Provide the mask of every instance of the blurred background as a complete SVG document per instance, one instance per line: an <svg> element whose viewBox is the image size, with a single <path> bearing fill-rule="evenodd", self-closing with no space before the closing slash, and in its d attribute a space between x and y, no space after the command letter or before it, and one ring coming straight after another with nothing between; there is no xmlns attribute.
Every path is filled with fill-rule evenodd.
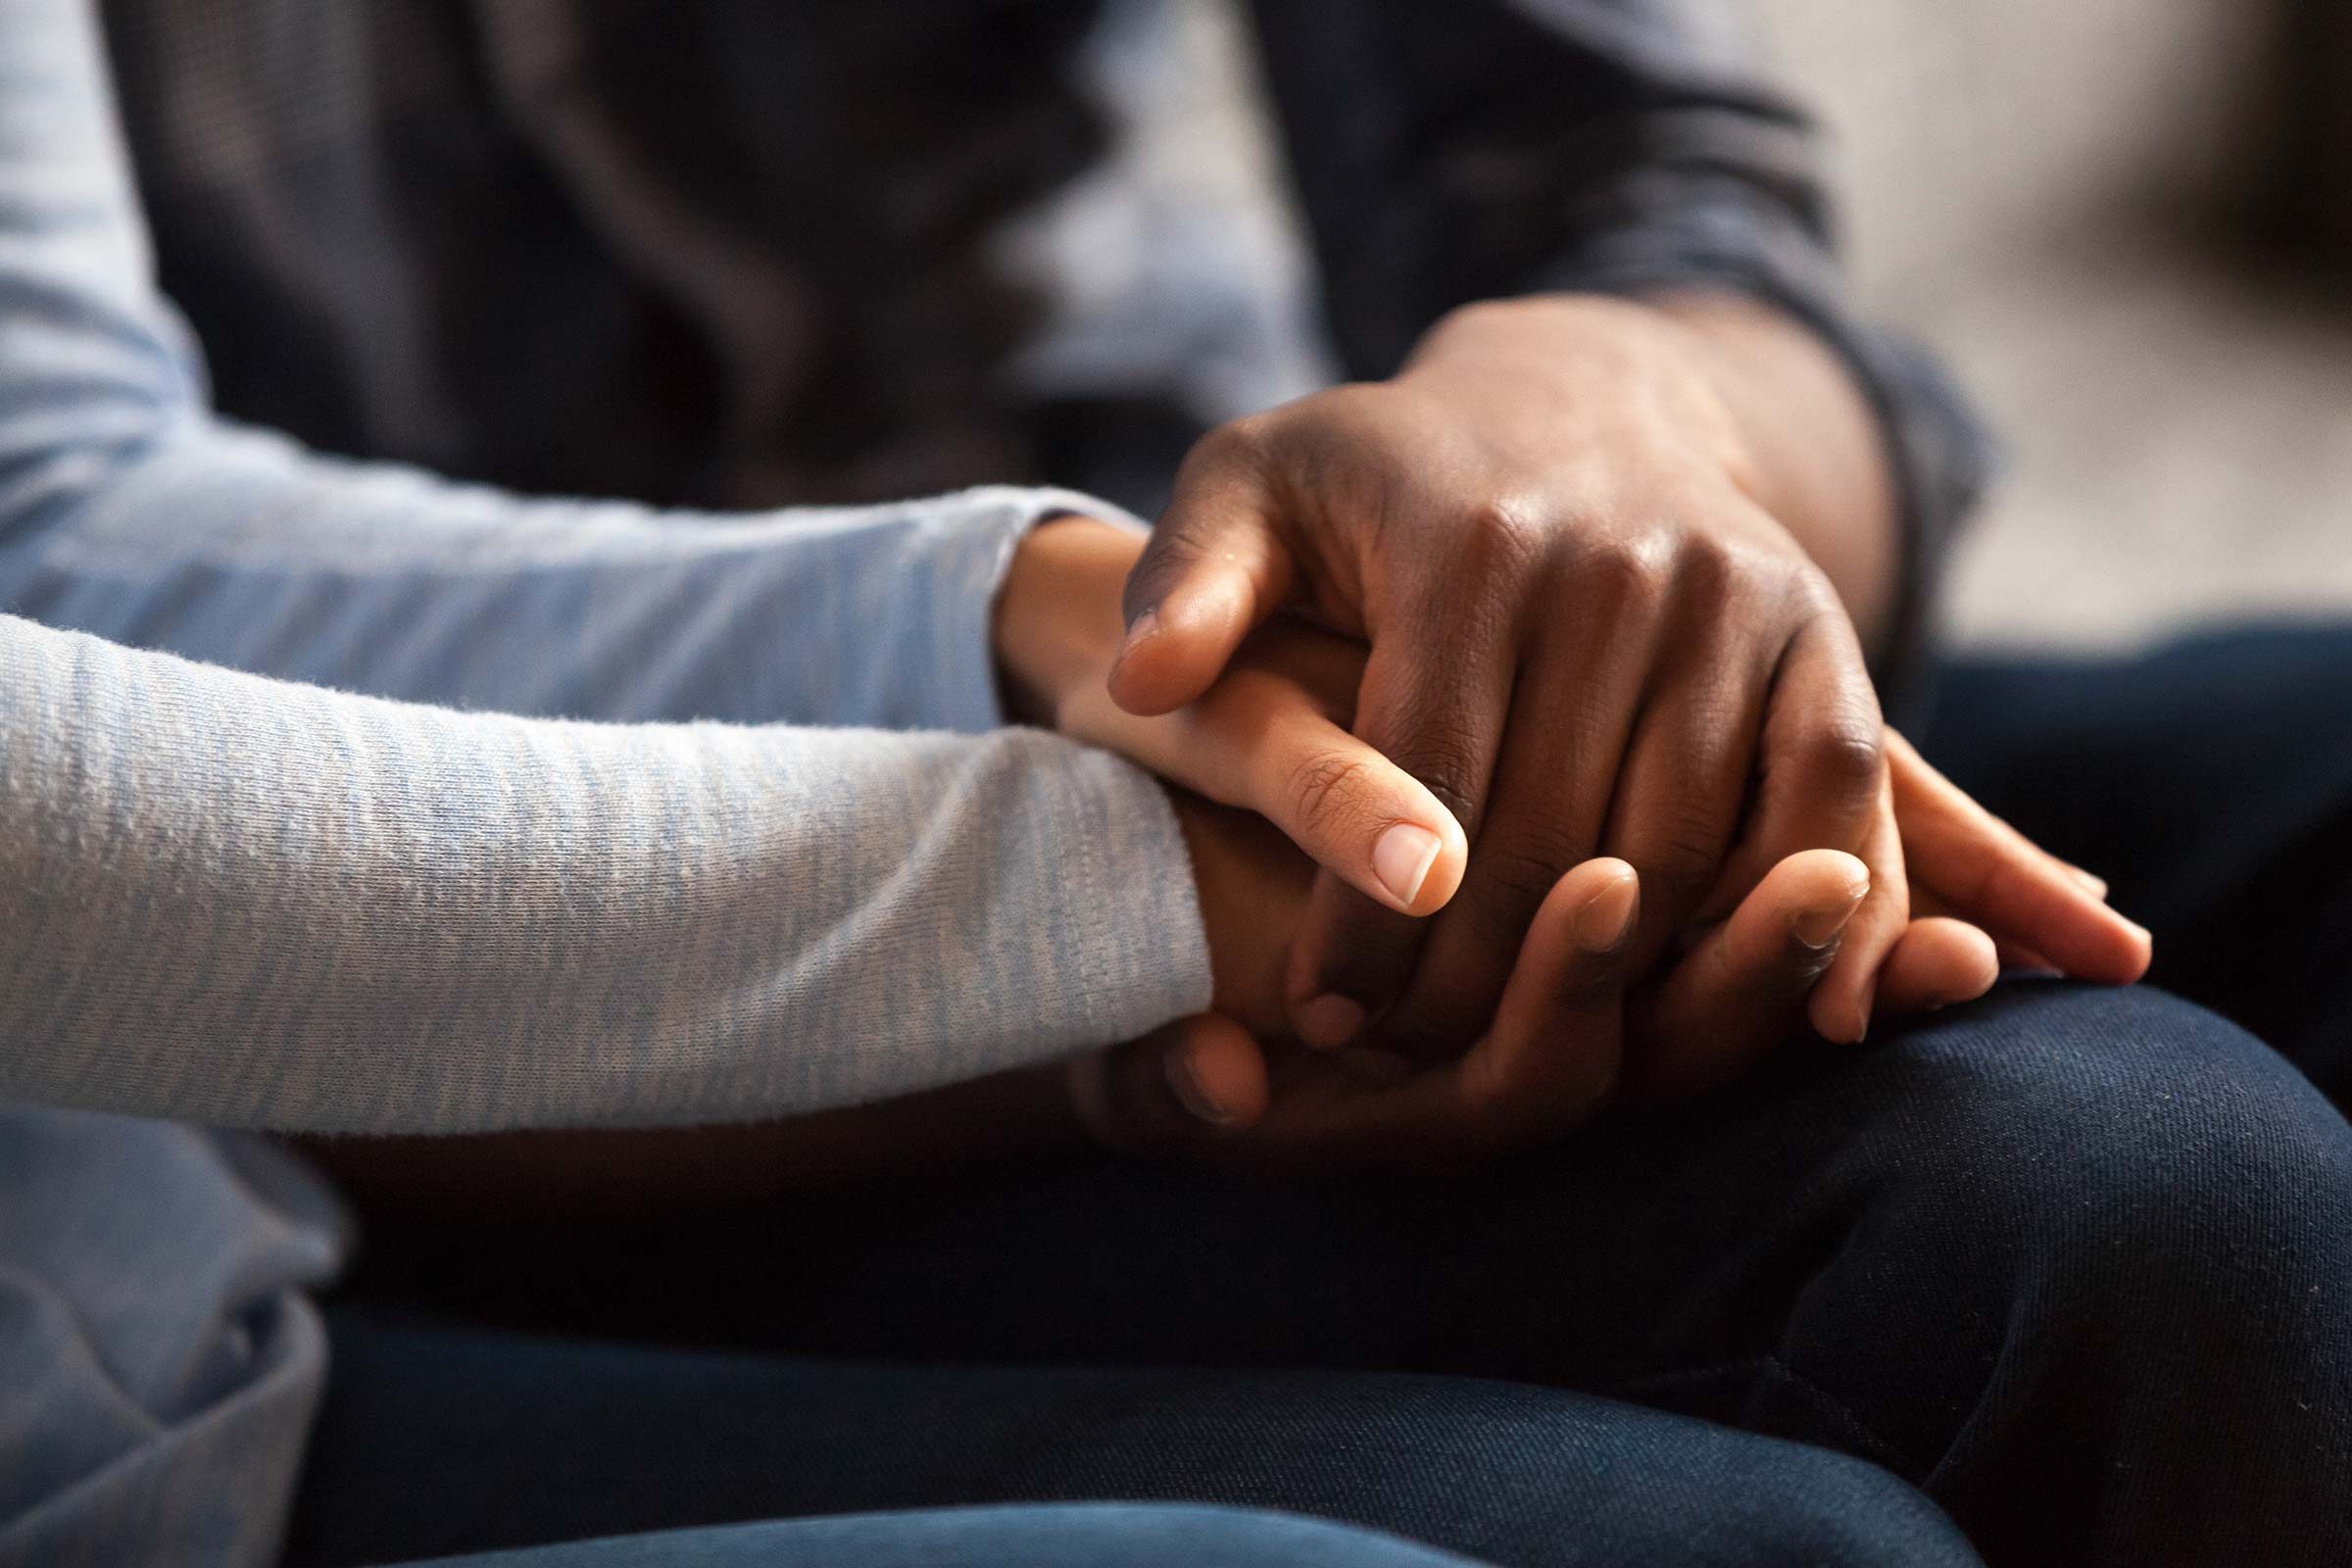
<svg viewBox="0 0 2352 1568"><path fill-rule="evenodd" d="M2320 0L1751 0L1752 16L1784 78L1826 123L1856 288L1868 310L1940 349L2008 441L2010 465L1957 569L1949 611L1955 639L1976 646L2098 649L2133 646L2185 623L2352 612L2352 3ZM1235 406L1273 401L1327 374L1313 343L1311 294L1263 126L1247 33L1228 0L1125 0L1097 52L1102 95L1130 124L1121 168L1102 172L1028 237L1073 264L1083 292L1070 333L1040 353L1070 366L1123 352L1119 314L1144 308L1159 283L1211 269L1231 275L1231 319L1197 361L1202 402Z"/></svg>

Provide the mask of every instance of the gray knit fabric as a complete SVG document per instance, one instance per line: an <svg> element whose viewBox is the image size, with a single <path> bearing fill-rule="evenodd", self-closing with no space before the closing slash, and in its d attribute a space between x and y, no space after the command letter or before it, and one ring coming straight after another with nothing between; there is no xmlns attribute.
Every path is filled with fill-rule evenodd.
<svg viewBox="0 0 2352 1568"><path fill-rule="evenodd" d="M89 18L74 0L0 1L0 1098L282 1129L424 1130L757 1117L893 1095L1121 1039L1206 1004L1207 960L1181 838L1156 785L1121 762L1040 733L996 729L988 606L1015 537L1050 510L1102 505L1061 492L989 489L922 503L731 517L516 498L398 468L330 461L208 416L195 352L153 287Z"/></svg>
<svg viewBox="0 0 2352 1568"><path fill-rule="evenodd" d="M280 1128L422 1130L760 1117L946 1082L1134 1034L1207 1002L1207 963L1184 848L1159 787L1116 760L999 722L988 646L990 603L1014 540L1042 514L1089 498L1002 488L879 509L726 517L514 498L395 468L333 462L209 416L193 346L154 288L90 19L80 0L0 0L0 1568L263 1568L273 1560L327 1358L310 1291L332 1277L346 1245L331 1194L302 1165L253 1138L152 1118Z"/></svg>

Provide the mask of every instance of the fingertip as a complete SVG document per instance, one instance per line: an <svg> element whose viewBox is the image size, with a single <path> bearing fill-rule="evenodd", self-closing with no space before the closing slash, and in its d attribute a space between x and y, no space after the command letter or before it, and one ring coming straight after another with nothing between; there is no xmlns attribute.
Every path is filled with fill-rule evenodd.
<svg viewBox="0 0 2352 1568"><path fill-rule="evenodd" d="M2153 948L2152 932L2127 917L2118 914L2113 917L2122 930L2117 947L2117 960L2111 983L2128 985L2136 983L2146 975L2152 963Z"/></svg>
<svg viewBox="0 0 2352 1568"><path fill-rule="evenodd" d="M1522 960L1533 958L1538 967L1586 970L1597 975L1627 947L1639 922L1641 886L1637 871L1627 860L1604 856L1573 866L1556 881L1532 921L1522 949Z"/></svg>
<svg viewBox="0 0 2352 1568"><path fill-rule="evenodd" d="M1841 851L1819 849L1795 853L1777 863L1750 897L1755 906L1776 916L1781 934L1776 944L1746 922L1747 905L1734 914L1734 929L1742 933L1741 945L1759 973L1788 971L1791 979L1804 985L1804 1014L1817 1035L1835 1044L1857 1044L1866 1038L1875 981L1867 962L1847 950L1846 935L1873 889L1870 868L1859 858Z"/></svg>
<svg viewBox="0 0 2352 1568"><path fill-rule="evenodd" d="M1915 922L1913 940L1924 940L1915 933L1925 932L1939 968L1938 983L1935 986L1932 1006L1946 1006L1976 1000L1988 993L1999 978L2000 966L1997 946L1988 933L1968 922L1944 916Z"/></svg>
<svg viewBox="0 0 2352 1568"><path fill-rule="evenodd" d="M1459 889L1467 864L1467 840L1455 818L1428 791L1399 770L1396 776L1410 796L1397 804L1401 817L1379 832L1370 855L1371 885L1362 889L1405 914L1423 918L1443 908Z"/></svg>
<svg viewBox="0 0 2352 1568"><path fill-rule="evenodd" d="M1571 869L1560 885L1575 910L1570 927L1576 947L1593 957L1611 956L1623 948L1632 935L1640 914L1640 878L1633 864L1622 859L1605 856Z"/></svg>
<svg viewBox="0 0 2352 1568"><path fill-rule="evenodd" d="M1797 852L1786 858L1767 874L1766 883L1775 887L1777 895L1808 907L1857 902L1869 893L1873 879L1868 865L1859 857L1835 849L1815 849Z"/></svg>
<svg viewBox="0 0 2352 1568"><path fill-rule="evenodd" d="M1438 808L1442 818L1439 829L1440 850L1420 890L1419 896L1408 912L1425 917L1443 909L1458 892L1466 874L1468 856L1466 838L1456 820L1441 805Z"/></svg>
<svg viewBox="0 0 2352 1568"><path fill-rule="evenodd" d="M1160 716L1197 701L1209 683L1196 674L1197 660L1187 659L1184 649L1168 640L1164 626L1155 613L1148 612L1131 629L1107 676L1106 687L1115 705L1141 718Z"/></svg>
<svg viewBox="0 0 2352 1568"><path fill-rule="evenodd" d="M1268 1106L1270 1090L1263 1054L1252 1038L1237 1022L1209 1014L1195 1022L1165 1054L1161 1063L1171 1092L1186 1113L1203 1126L1221 1133L1242 1130L1261 1120Z"/></svg>
<svg viewBox="0 0 2352 1568"><path fill-rule="evenodd" d="M1953 939L1964 951L1954 961L1955 983L1946 996L1944 1005L1973 1001L1987 994L1997 982L2000 969L1997 947L1990 935L1968 922L1950 921L1957 931Z"/></svg>
<svg viewBox="0 0 2352 1568"><path fill-rule="evenodd" d="M2079 865L2062 860L2058 863L2074 881L2093 898L2103 903L2109 898L2110 886L2106 880Z"/></svg>
<svg viewBox="0 0 2352 1568"><path fill-rule="evenodd" d="M1610 1037L1621 1023L1622 962L1640 914L1640 881L1634 866L1621 858L1601 858L1573 866L1557 880L1538 910L1497 1005L1488 1038L1510 1054L1555 1052L1569 1041L1579 1045L1555 1063L1553 1069L1582 1086L1582 1092L1598 1092L1602 1085L1583 1082L1593 1062L1576 1059L1597 1044L1588 1033L1601 1018L1609 1020ZM1614 1046L1593 1058L1615 1061Z"/></svg>
<svg viewBox="0 0 2352 1568"><path fill-rule="evenodd" d="M2042 953L2054 968L2070 977L2096 983L2123 985L2134 983L2145 976L2152 960L2153 941L2150 931L2070 882L2064 886L2063 898L2071 905L2064 915L2045 915L2039 929L2022 933L2030 939L2017 945Z"/></svg>
<svg viewBox="0 0 2352 1568"><path fill-rule="evenodd" d="M1379 1025L1412 982L1427 924L1404 916L1362 891L1353 877L1325 867L1317 874L1305 916L1293 937L1285 976L1285 994L1293 1029L1310 1044L1328 1047L1349 1043L1363 1028ZM1313 1017L1301 1022L1301 1008L1326 997L1335 997L1360 1010L1360 1017L1337 1010L1328 1013L1328 1027Z"/></svg>
<svg viewBox="0 0 2352 1568"><path fill-rule="evenodd" d="M1215 682L1244 637L1263 614L1249 575L1238 570L1209 570L1180 579L1154 604L1134 614L1106 684L1116 705L1140 716L1161 715L1194 703Z"/></svg>
<svg viewBox="0 0 2352 1568"><path fill-rule="evenodd" d="M1980 999L1996 983L2000 970L1999 947L1987 933L1967 921L1933 915L1913 920L1888 956L1880 973L1879 1010L1882 1015L1899 1015L1933 1010Z"/></svg>

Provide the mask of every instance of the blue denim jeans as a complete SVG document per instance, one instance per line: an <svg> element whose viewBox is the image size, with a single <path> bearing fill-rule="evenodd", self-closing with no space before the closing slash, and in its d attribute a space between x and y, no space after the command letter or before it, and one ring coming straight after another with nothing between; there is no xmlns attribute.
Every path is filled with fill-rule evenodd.
<svg viewBox="0 0 2352 1568"><path fill-rule="evenodd" d="M1476 1568L1464 1559L1388 1536L1295 1516L1190 1505L1097 1503L901 1511L685 1529L441 1559L436 1568Z"/></svg>
<svg viewBox="0 0 2352 1568"><path fill-rule="evenodd" d="M293 1561L322 1564L842 1511L1104 1498L1202 1502L1324 1515L1500 1565L1874 1562L2338 1564L2352 1552L2352 1130L2310 1076L2222 1013L2257 1023L2340 1094L2352 1028L2352 634L2222 639L2113 666L1970 666L1949 675L1930 750L2049 846L2099 870L2159 931L2159 979L2199 999L2030 980L1847 1050L1796 1042L1748 1084L1699 1102L1614 1117L1544 1152L1469 1174L1316 1181L1070 1159L619 1236L605 1226L388 1247L330 1323L338 1358L294 1530Z"/></svg>

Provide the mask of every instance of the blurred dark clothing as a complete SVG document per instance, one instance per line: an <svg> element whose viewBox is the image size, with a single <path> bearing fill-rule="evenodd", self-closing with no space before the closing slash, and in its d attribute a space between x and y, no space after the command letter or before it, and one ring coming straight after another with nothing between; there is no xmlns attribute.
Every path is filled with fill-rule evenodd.
<svg viewBox="0 0 2352 1568"><path fill-rule="evenodd" d="M103 0L102 13L166 290L189 315L212 359L220 409L324 448L523 488L732 507L867 499L1048 477L1150 511L1203 416L1153 385L1073 399L1024 389L1007 367L1044 326L1044 301L1006 276L997 238L1105 154L1112 122L1080 77L1104 0ZM1536 290L1721 285L1773 299L1821 330L1857 368L1890 431L1911 524L1914 612L1983 468L1983 438L1924 362L1854 322L1843 304L1806 119L1758 80L1735 8L1712 0L1258 0L1250 8L1315 253L1330 333L1348 375L1387 374L1430 321L1460 302Z"/></svg>

